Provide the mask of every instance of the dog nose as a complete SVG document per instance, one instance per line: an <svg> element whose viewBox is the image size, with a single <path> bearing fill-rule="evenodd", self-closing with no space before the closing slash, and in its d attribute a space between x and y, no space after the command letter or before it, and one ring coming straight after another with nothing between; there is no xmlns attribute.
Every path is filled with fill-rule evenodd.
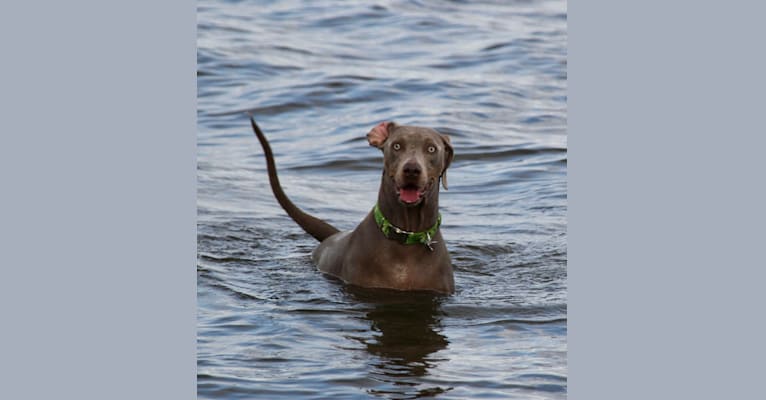
<svg viewBox="0 0 766 400"><path fill-rule="evenodd" d="M408 162L404 165L403 170L405 177L410 178L415 178L419 177L421 173L421 169L419 165L415 162Z"/></svg>

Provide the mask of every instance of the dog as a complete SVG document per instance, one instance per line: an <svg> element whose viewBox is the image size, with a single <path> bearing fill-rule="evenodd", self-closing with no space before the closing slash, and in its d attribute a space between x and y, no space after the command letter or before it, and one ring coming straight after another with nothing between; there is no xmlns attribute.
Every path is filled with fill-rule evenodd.
<svg viewBox="0 0 766 400"><path fill-rule="evenodd" d="M399 125L393 122L381 122L367 133L368 144L379 149L383 152L383 169L377 202L373 208L353 231L341 232L326 222L302 211L290 201L280 185L272 152L267 140L251 115L251 125L264 151L271 188L278 202L293 220L321 243L312 253L312 260L320 271L336 277L349 284L371 288L380 288L404 291L418 290L450 294L454 293L454 278L451 260L440 230L441 220L438 204L439 184L448 189L446 172L454 158L454 151L449 137L430 128Z"/></svg>

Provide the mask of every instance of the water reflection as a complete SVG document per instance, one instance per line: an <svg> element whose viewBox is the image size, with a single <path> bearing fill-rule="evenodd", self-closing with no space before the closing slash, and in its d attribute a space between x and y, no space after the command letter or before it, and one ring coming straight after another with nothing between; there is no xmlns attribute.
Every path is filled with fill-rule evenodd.
<svg viewBox="0 0 766 400"><path fill-rule="evenodd" d="M427 375L430 369L446 359L439 357L437 352L446 348L450 342L441 334L443 313L440 306L446 297L429 293L404 293L395 291L368 289L347 286L344 290L356 302L367 304L371 307L364 317L370 323L371 335L357 338L373 357L370 366L370 377L380 382L387 383L388 387L370 390L370 394L385 395L399 395L405 398L416 398L434 395L451 389L438 387L423 387L423 379L415 379Z"/></svg>

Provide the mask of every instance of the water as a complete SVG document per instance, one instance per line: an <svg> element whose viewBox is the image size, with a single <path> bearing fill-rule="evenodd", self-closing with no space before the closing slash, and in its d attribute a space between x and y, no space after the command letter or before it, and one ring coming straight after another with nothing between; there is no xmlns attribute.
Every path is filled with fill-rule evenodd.
<svg viewBox="0 0 766 400"><path fill-rule="evenodd" d="M567 18L565 1L506 1L250 2L198 1L198 397L203 398L467 398L565 398L567 389L566 179L567 159L566 117ZM447 297L357 289L319 274L309 257L317 243L288 218L270 193L262 152L242 111L252 111L271 142L284 188L295 203L343 230L352 229L375 204L382 158L379 151L366 145L365 133L381 120L432 127L450 135L457 155L448 173L451 188L440 196L444 236L455 267L456 294Z"/></svg>

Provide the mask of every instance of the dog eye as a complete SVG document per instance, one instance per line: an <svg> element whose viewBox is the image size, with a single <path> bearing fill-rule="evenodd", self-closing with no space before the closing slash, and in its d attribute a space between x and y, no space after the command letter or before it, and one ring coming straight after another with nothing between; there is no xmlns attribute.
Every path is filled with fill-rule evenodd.
<svg viewBox="0 0 766 400"><path fill-rule="evenodd" d="M393 145L393 149L395 150L399 150L401 149L401 145L398 143L394 143Z"/></svg>
<svg viewBox="0 0 766 400"><path fill-rule="evenodd" d="M437 149L433 146L429 146L427 150L428 150L429 153L434 153L436 150Z"/></svg>

